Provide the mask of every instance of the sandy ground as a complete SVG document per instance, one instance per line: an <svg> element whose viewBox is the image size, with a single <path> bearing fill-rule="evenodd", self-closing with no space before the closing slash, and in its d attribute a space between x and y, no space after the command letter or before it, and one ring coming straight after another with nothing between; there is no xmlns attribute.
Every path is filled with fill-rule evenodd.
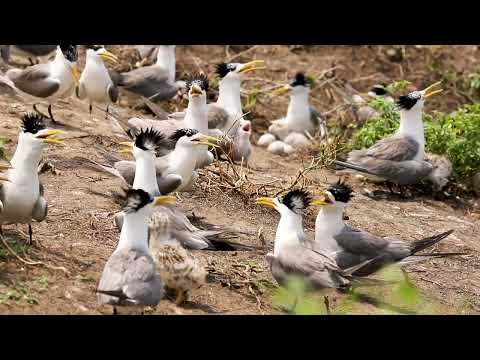
<svg viewBox="0 0 480 360"><path fill-rule="evenodd" d="M98 109L90 116L87 104L73 98L59 103L53 108L58 120L72 127L66 136L66 146L52 146L45 150L43 161L53 164L56 171L47 171L41 175L50 207L46 221L33 225L34 236L42 246L28 248L28 257L48 265L26 265L4 251L0 261L0 313L8 314L29 313L52 314L97 314L110 310L97 307L94 291L104 265L117 244L118 234L111 217L119 209L112 199L91 192L107 194L120 188L120 180L86 168L76 159L80 156L101 162L94 148L95 143L110 147L118 140L112 131L111 124ZM208 283L193 293L189 302L181 308L164 299L154 313L163 314L273 314L279 312L272 304L272 293L275 283L266 265L265 255L272 247L279 214L253 204L258 193L272 195L291 184L303 164L309 164L310 156L300 154L284 157L273 155L255 146L250 169L235 167L248 178L234 190L211 174L208 170L231 172L226 164L214 164L204 171L192 192L181 195L177 205L185 211L203 217L209 222L238 230L240 243L260 246L261 250L244 252L194 252L207 267L210 274ZM439 252L468 252L465 256L437 259L410 266L406 269L411 280L419 289L425 301L436 305L427 312L452 313L478 313L480 309L479 214L455 204L434 200L432 196L417 194L409 200L392 199L375 201L362 194L365 188L372 190L378 187L351 179L356 195L348 209L349 223L382 236L395 236L409 241L450 229L456 231L432 250ZM338 47L338 57L326 47L294 54L285 47L258 47L255 51L255 58L268 59L269 70L260 79L274 78L274 83L281 83L285 70L292 72L274 56L288 52L291 62L297 62L298 67L306 67L316 58L315 69L327 68L353 52L352 48ZM15 149L21 114L32 106L5 96L0 96L0 136L9 140L7 149L10 155ZM214 69L202 56L206 54L206 46L178 48L179 73L199 68ZM287 99L277 99L270 105L266 98L261 98L252 117L255 130L261 129L264 119L278 118L286 109ZM318 191L339 178L333 172L322 169L310 172L303 181L312 190ZM27 225L4 226L5 238L19 250L27 238ZM116 114L126 117L143 113L124 101L113 109ZM381 310L369 304L360 303L347 312L358 313L375 313ZM315 212L312 208L306 215L306 228L309 236L313 236ZM331 308L340 304L346 295L331 293ZM225 57L223 46L214 46L209 57ZM252 51L233 61L247 61L254 55ZM323 111L330 105L319 102ZM390 78L395 76L387 69Z"/></svg>

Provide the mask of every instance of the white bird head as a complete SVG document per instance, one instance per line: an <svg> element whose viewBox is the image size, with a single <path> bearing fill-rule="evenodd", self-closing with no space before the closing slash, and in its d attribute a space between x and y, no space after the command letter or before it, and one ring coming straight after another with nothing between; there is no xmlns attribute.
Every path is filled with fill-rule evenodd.
<svg viewBox="0 0 480 360"><path fill-rule="evenodd" d="M311 201L310 195L306 191L300 190L293 190L288 193L282 197L271 198L267 197L261 197L256 199L256 204L257 204L273 208L277 211L282 215L288 215L286 214L294 215L303 216L304 211L309 205Z"/></svg>
<svg viewBox="0 0 480 360"><path fill-rule="evenodd" d="M64 62L64 65L69 69L74 80L78 84L80 77L77 65L78 57L78 51L76 45L59 45L57 48L57 56L61 56Z"/></svg>
<svg viewBox="0 0 480 360"><path fill-rule="evenodd" d="M176 198L173 196L165 195L161 196L153 197L147 192L141 189L130 189L126 191L126 192L122 200L123 204L123 210L126 215L131 214L137 214L144 215L149 218L154 209L154 207L169 204L175 204Z"/></svg>
<svg viewBox="0 0 480 360"><path fill-rule="evenodd" d="M272 96L278 96L283 95L288 93L292 97L300 95L308 95L310 91L310 84L308 80L303 73L300 72L295 75L295 78L291 82L276 90L272 92Z"/></svg>
<svg viewBox="0 0 480 360"><path fill-rule="evenodd" d="M103 61L110 61L114 63L118 63L118 57L108 51L103 47L101 47L97 49L91 48L87 49L86 54L86 61L93 61L99 63Z"/></svg>
<svg viewBox="0 0 480 360"><path fill-rule="evenodd" d="M189 78L186 83L186 87L188 91L188 95L189 101L206 103L208 88L209 90L209 84L207 76L203 74L197 74L190 77Z"/></svg>
<svg viewBox="0 0 480 360"><path fill-rule="evenodd" d="M165 137L162 133L152 128L149 128L141 130L137 133L133 135L134 137L134 141L126 142L122 142L118 144L124 146L124 149L120 150L121 153L132 153L137 160L143 157L155 157L157 153L160 153L163 148L170 146L171 141Z"/></svg>
<svg viewBox="0 0 480 360"><path fill-rule="evenodd" d="M247 63L220 63L216 65L216 73L221 80L232 80L241 81L241 75L254 71L264 69L266 68L264 60L255 60Z"/></svg>
<svg viewBox="0 0 480 360"><path fill-rule="evenodd" d="M214 147L218 147L217 143L218 139L214 137L208 136L201 133L194 129L179 129L169 138L173 141L176 141L176 147L193 148L200 145L205 145Z"/></svg>
<svg viewBox="0 0 480 360"><path fill-rule="evenodd" d="M26 113L22 118L22 131L19 136L19 142L35 150L41 151L45 147L50 144L57 145L63 145L64 142L54 137L65 132L57 129L48 129L45 124L44 119L40 114L34 113Z"/></svg>
<svg viewBox="0 0 480 360"><path fill-rule="evenodd" d="M423 107L425 101L430 97L437 94L442 92L443 89L434 90L434 88L441 84L441 82L436 82L423 90L417 91L412 92L406 95L400 96L398 100L397 99L397 104L401 111L421 110Z"/></svg>
<svg viewBox="0 0 480 360"><path fill-rule="evenodd" d="M339 180L337 183L331 185L328 190L323 193L320 199L317 199L311 202L311 205L315 206L319 206L328 208L332 207L345 207L350 200L353 196L353 191L351 187L347 184Z"/></svg>

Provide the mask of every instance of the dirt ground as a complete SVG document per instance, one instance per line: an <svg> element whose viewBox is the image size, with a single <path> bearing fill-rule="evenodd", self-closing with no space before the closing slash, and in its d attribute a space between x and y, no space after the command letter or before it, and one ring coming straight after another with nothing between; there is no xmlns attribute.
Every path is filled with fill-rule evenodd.
<svg viewBox="0 0 480 360"><path fill-rule="evenodd" d="M109 310L98 307L94 291L105 263L117 244L119 235L113 224L113 214L119 209L107 194L119 190L121 181L83 166L78 157L102 161L93 145L101 144L115 150L115 142L119 140L112 131L111 123L98 108L89 116L88 104L72 98L55 104L54 113L58 120L72 127L65 136L66 146L51 146L45 150L43 161L52 164L56 170L48 170L41 175L49 205L49 213L45 222L33 224L34 236L42 246L26 247L27 225L4 226L5 237L17 251L27 248L27 257L47 265L27 265L12 256L4 248L0 254L0 314L101 314ZM210 171L233 173L227 164L213 164L202 172L193 192L180 194L178 206L189 214L204 217L208 222L236 230L242 243L259 246L257 251L217 252L200 251L194 252L209 270L209 282L194 292L189 302L180 308L163 299L154 314L276 314L281 312L272 305L272 292L275 285L265 261L265 254L271 250L279 214L254 204L256 195L272 195L292 184L301 168L311 162L307 153L282 157L273 155L255 145L249 168L236 166L236 171L244 175L235 188L214 176ZM407 273L427 303L435 304L428 312L451 314L480 313L480 218L478 210L461 206L454 202L437 201L429 194L418 194L407 200L392 199L375 201L362 194L366 188L373 190L380 187L348 178L356 193L348 209L349 223L381 236L393 236L410 241L451 229L454 233L433 248L434 252L465 252L469 255L431 260L407 267ZM312 104L324 113L342 105L341 86L348 84L363 92L377 82L405 78L422 88L435 80L426 67L427 57L420 49L408 48L409 57L401 63L392 62L380 53L379 47L315 46L311 47L263 46L250 47L198 46L177 46L178 75L201 70L211 75L214 68L211 62L225 60L243 62L253 59L266 59L268 70L249 76L243 87L247 102L252 89L267 90L281 84L298 70L323 76L318 87L312 91ZM11 155L15 149L21 113L32 109L30 105L1 94L0 99L0 137L8 140L7 153ZM286 110L288 98L272 99L261 92L249 117L253 122L255 142L269 120L282 116ZM318 191L339 178L331 170L319 169L309 173L301 180L313 191ZM136 115L149 116L138 104L123 96L120 103L112 108L115 114L126 118ZM460 69L468 69L480 55L476 47L463 46L451 51L462 54L463 64L454 63ZM442 101L433 102L427 109L449 110L466 100L447 91ZM377 313L382 311L373 305L359 303L349 313ZM316 209L309 209L305 223L308 236L313 236ZM334 292L330 295L332 309L340 304L345 295ZM132 53L126 47L112 46L112 51L120 55ZM170 110L181 109L186 105L172 102L163 106ZM346 109L340 116L345 122L352 119Z"/></svg>

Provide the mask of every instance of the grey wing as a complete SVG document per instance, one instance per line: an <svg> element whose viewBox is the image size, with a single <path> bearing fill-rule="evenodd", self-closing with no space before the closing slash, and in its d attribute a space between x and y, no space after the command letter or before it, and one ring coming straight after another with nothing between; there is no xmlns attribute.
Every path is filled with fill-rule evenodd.
<svg viewBox="0 0 480 360"><path fill-rule="evenodd" d="M127 183L132 186L135 177L136 167L136 163L133 161L131 161L122 160L115 163L114 166L118 173L125 181Z"/></svg>
<svg viewBox="0 0 480 360"><path fill-rule="evenodd" d="M342 271L329 261L329 259L313 250L303 246L294 246L284 250L286 255L279 256L272 263L272 273L275 276L274 270L281 279L286 274L295 274L307 278L318 288L337 288L345 286L349 283L348 279L342 276Z"/></svg>
<svg viewBox="0 0 480 360"><path fill-rule="evenodd" d="M117 291L121 290L124 285L123 280L123 274L125 270L128 265L128 258L125 253L113 253L107 262L102 273L98 286L98 290L109 291ZM121 303L120 299L116 297L108 295L97 293L97 299L100 304L104 304L117 305Z"/></svg>
<svg viewBox="0 0 480 360"><path fill-rule="evenodd" d="M118 99L118 93L119 95L118 88L113 84L112 84L107 87L107 91L109 98L112 103L116 103Z"/></svg>
<svg viewBox="0 0 480 360"><path fill-rule="evenodd" d="M224 109L220 107L215 104L209 104L208 107L208 111L207 115L208 119L208 128L211 129L221 128L225 127L229 119L229 115Z"/></svg>
<svg viewBox="0 0 480 360"><path fill-rule="evenodd" d="M23 70L15 69L8 70L6 74L15 85L20 90L31 95L43 98L51 96L59 89L60 83L57 79L51 78L48 64L37 64L29 67Z"/></svg>
<svg viewBox="0 0 480 360"><path fill-rule="evenodd" d="M419 145L416 141L409 137L405 136L394 136L381 140L368 149L365 153L366 156L370 156L378 159L394 161L405 161L412 160L415 156L419 149Z"/></svg>
<svg viewBox="0 0 480 360"><path fill-rule="evenodd" d="M152 65L130 71L126 73L122 73L122 85L128 90L156 101L168 99L174 96L178 89L172 84L168 83L168 74L166 70L156 65Z"/></svg>
<svg viewBox="0 0 480 360"><path fill-rule="evenodd" d="M32 213L32 218L38 222L42 221L46 218L48 211L48 203L44 196L44 189L43 185L39 182L39 196L34 206Z"/></svg>
<svg viewBox="0 0 480 360"><path fill-rule="evenodd" d="M310 115L311 113L310 119L315 128L318 128L323 121L320 112L318 112L315 108L311 107L310 108Z"/></svg>
<svg viewBox="0 0 480 360"><path fill-rule="evenodd" d="M124 293L132 300L139 304L150 306L154 306L158 304L163 294L163 285L159 276L157 275L154 261L150 255L142 253L137 253L137 256L126 270L123 279L125 285L123 288Z"/></svg>
<svg viewBox="0 0 480 360"><path fill-rule="evenodd" d="M57 46L58 45L14 45L15 47L19 49L35 56L45 56L51 53L56 50Z"/></svg>

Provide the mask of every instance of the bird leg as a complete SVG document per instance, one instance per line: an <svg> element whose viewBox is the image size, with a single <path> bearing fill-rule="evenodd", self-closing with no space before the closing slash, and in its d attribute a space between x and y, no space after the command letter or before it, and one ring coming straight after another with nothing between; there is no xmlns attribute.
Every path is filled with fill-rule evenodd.
<svg viewBox="0 0 480 360"><path fill-rule="evenodd" d="M37 105L39 104L34 104L33 107L34 111L39 114L43 117L47 118L49 116L47 116L43 113L38 110Z"/></svg>
<svg viewBox="0 0 480 360"><path fill-rule="evenodd" d="M330 304L328 296L324 296L324 302L327 314L330 315L331 313L330 308Z"/></svg>
<svg viewBox="0 0 480 360"><path fill-rule="evenodd" d="M389 190L391 195L395 195L395 192L394 192L392 187L393 183L392 183L388 181L387 180L386 185Z"/></svg>
<svg viewBox="0 0 480 360"><path fill-rule="evenodd" d="M29 232L29 239L27 243L28 245L32 245L33 243L33 232L31 224L29 222L28 226ZM36 246L39 247L41 246L37 238L35 241Z"/></svg>
<svg viewBox="0 0 480 360"><path fill-rule="evenodd" d="M93 108L91 103L90 102L89 109L89 113L91 116Z"/></svg>
<svg viewBox="0 0 480 360"><path fill-rule="evenodd" d="M116 307L114 305L113 310L113 315L118 315L118 312Z"/></svg>
<svg viewBox="0 0 480 360"><path fill-rule="evenodd" d="M37 64L32 60L33 59L29 57L28 59L30 63L31 67L32 66Z"/></svg>
<svg viewBox="0 0 480 360"><path fill-rule="evenodd" d="M105 121L106 120L108 119L109 111L109 105L107 105L105 117Z"/></svg>
<svg viewBox="0 0 480 360"><path fill-rule="evenodd" d="M53 123L57 123L54 118L52 113L52 109L51 111L52 107L50 103L48 107L48 112Z"/></svg>
<svg viewBox="0 0 480 360"><path fill-rule="evenodd" d="M175 303L177 306L182 304L188 299L188 295L187 291L178 291Z"/></svg>

